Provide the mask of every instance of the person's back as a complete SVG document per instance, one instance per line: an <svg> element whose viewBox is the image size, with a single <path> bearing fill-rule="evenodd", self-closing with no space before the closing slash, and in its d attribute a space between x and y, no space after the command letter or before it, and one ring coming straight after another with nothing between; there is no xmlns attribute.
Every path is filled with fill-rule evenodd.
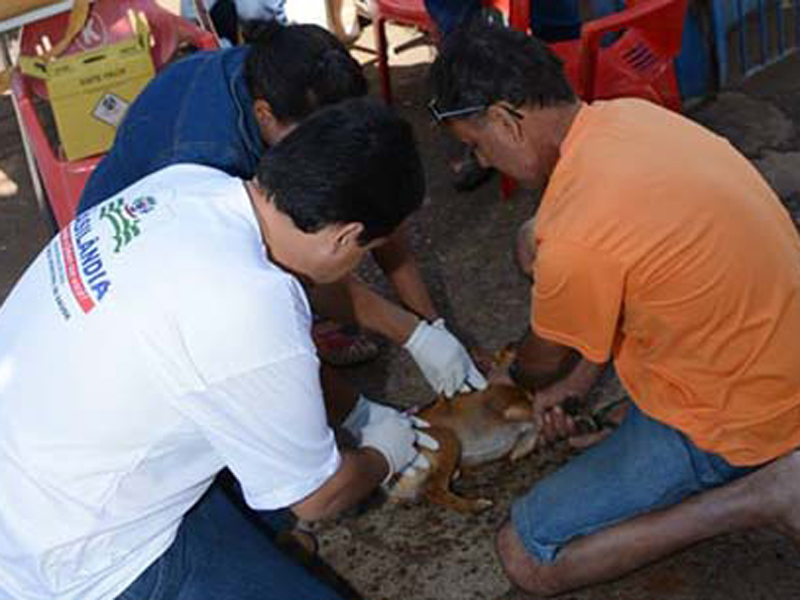
<svg viewBox="0 0 800 600"><path fill-rule="evenodd" d="M309 334L310 313L299 281L266 260L258 224L242 181L202 166L178 165L158 172L123 191L122 195L83 213L48 245L0 309L0 543L0 590L17 599L115 597L169 546L182 517L207 489L216 473L227 463L242 482L248 499L273 504L284 473L272 453L277 446L303 453L311 463L319 448L284 445L274 395L265 390L259 407L248 406L230 383L250 372L279 364L282 375L293 372L286 360L307 362L313 374L318 366ZM296 397L291 400L300 409L305 399ZM245 436L250 450L241 449ZM255 428L247 434L243 422Z"/></svg>
<svg viewBox="0 0 800 600"><path fill-rule="evenodd" d="M583 106L570 130L537 215L536 232L539 243L535 289L538 299L533 323L543 335L576 346L590 359L600 363L613 356L621 377L637 403L651 416L689 433L699 446L720 453L734 464L760 464L800 444L800 373L792 364L800 349L800 242L789 215L759 173L728 142L681 117L641 100L619 100Z"/></svg>
<svg viewBox="0 0 800 600"><path fill-rule="evenodd" d="M315 25L282 26L273 22L253 27L248 34L249 44L241 47L194 54L171 65L153 79L132 104L118 130L112 147L89 178L80 200L78 213L108 198L144 176L171 164L192 163L214 167L236 177L251 179L267 145L276 141L296 124L320 107L366 93L366 83L358 65L335 36Z"/></svg>

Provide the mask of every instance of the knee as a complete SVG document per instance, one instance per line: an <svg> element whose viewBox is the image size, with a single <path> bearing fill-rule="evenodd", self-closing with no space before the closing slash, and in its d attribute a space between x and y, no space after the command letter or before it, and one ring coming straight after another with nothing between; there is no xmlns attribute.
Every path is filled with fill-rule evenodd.
<svg viewBox="0 0 800 600"><path fill-rule="evenodd" d="M510 521L507 521L498 532L496 539L496 548L503 570L511 583L529 593L541 596L549 596L557 594L563 591L550 566L539 562L526 551L519 537Z"/></svg>

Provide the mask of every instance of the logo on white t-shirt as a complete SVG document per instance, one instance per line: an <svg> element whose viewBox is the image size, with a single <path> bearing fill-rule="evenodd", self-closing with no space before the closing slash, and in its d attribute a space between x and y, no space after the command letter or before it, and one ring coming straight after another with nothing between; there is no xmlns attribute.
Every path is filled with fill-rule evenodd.
<svg viewBox="0 0 800 600"><path fill-rule="evenodd" d="M156 200L148 195L134 199L131 203L126 203L123 197L104 204L100 211L100 218L108 220L113 225L115 246L113 251L117 253L140 234L140 216L150 212L156 207Z"/></svg>
<svg viewBox="0 0 800 600"><path fill-rule="evenodd" d="M68 227L64 228L48 249L48 261L53 295L58 309L65 319L70 319L74 305L86 315L103 299L112 287L112 279L107 268L109 245L112 253L119 253L141 234L141 217L155 210L157 203L152 196L142 196L128 202L121 196L99 206L99 219L95 218L97 211L87 211L79 215ZM110 229L100 230L98 225L104 222L110 224Z"/></svg>

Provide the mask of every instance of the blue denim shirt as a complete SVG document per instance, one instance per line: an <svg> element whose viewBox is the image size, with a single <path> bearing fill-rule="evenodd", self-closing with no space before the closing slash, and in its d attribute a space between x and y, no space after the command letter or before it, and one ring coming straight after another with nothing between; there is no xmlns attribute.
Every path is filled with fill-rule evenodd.
<svg viewBox="0 0 800 600"><path fill-rule="evenodd" d="M80 212L108 198L139 179L168 165L189 162L218 168L234 176L248 179L253 177L259 160L265 149L252 108L253 102L244 80L244 60L250 48L242 46L229 49L196 53L171 65L158 74L146 87L132 104L118 130L112 147L93 173L83 191L78 210Z"/></svg>

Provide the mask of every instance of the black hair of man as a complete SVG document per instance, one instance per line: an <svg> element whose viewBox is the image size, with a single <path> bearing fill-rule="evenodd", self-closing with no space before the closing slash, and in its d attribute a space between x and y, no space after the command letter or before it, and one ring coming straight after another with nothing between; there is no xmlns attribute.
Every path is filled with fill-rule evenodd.
<svg viewBox="0 0 800 600"><path fill-rule="evenodd" d="M445 38L439 53L430 70L429 81L435 105L440 112L491 105L504 100L516 108L526 105L540 108L573 103L576 97L564 73L561 60L542 42L534 37L483 18L475 18L463 27L453 31Z"/></svg>
<svg viewBox="0 0 800 600"><path fill-rule="evenodd" d="M346 47L333 34L318 26L310 24L282 25L274 21L252 21L247 24L245 39L250 47L245 63L245 78L249 92L254 99L262 99L269 103L275 117L280 121L293 123L301 121L320 107L335 103L346 98L362 96L367 93L367 83L359 64L349 53Z"/></svg>
<svg viewBox="0 0 800 600"><path fill-rule="evenodd" d="M290 217L296 227L307 233L314 233L329 225L356 222L365 225L358 242L364 246L374 239L390 235L409 215L421 206L425 193L425 174L411 126L393 110L375 99L358 98L320 109L304 121L285 138L265 154L258 167L256 177L259 184L279 210Z"/></svg>

